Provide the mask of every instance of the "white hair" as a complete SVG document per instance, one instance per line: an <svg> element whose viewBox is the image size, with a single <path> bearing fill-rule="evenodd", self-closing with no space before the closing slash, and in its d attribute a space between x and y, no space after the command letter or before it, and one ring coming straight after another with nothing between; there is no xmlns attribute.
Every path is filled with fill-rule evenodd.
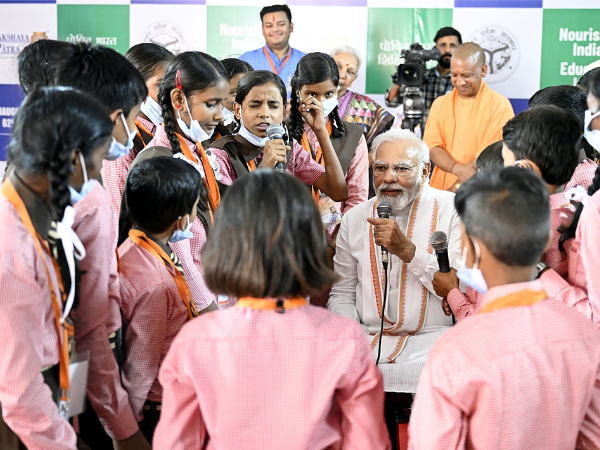
<svg viewBox="0 0 600 450"><path fill-rule="evenodd" d="M335 47L330 51L330 56L334 58L335 58L336 55L343 53L347 53L352 55L356 58L358 62L357 71L360 69L361 63L361 54L354 48L348 45L339 45Z"/></svg>
<svg viewBox="0 0 600 450"><path fill-rule="evenodd" d="M373 160L376 160L377 149L384 143L401 142L408 141L413 144L413 149L420 151L419 158L419 162L428 162L430 154L428 145L411 131L403 129L393 129L381 134L374 139L371 146L373 153ZM409 155L411 158L413 155Z"/></svg>

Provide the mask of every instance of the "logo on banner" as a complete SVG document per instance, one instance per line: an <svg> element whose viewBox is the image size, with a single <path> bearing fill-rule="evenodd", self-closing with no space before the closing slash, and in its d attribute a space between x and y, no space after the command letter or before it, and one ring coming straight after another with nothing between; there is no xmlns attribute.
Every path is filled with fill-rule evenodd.
<svg viewBox="0 0 600 450"><path fill-rule="evenodd" d="M485 81L491 84L495 84L506 80L512 76L517 69L520 61L521 47L515 36L508 30L499 26L488 26L475 31L470 38L471 41L476 43L482 47L486 56L486 60L488 67L488 73Z"/></svg>
<svg viewBox="0 0 600 450"><path fill-rule="evenodd" d="M72 43L91 43L92 41L92 37L84 36L80 34L75 35L71 33L66 37L66 41Z"/></svg>
<svg viewBox="0 0 600 450"><path fill-rule="evenodd" d="M23 48L29 44L30 40L30 35L26 33L0 33L0 58L4 59L7 58L13 58L20 53Z"/></svg>
<svg viewBox="0 0 600 450"><path fill-rule="evenodd" d="M164 21L160 21L152 24L145 30L142 36L142 42L154 43L164 47L176 55L187 49L187 37L181 28L177 25L171 22Z"/></svg>

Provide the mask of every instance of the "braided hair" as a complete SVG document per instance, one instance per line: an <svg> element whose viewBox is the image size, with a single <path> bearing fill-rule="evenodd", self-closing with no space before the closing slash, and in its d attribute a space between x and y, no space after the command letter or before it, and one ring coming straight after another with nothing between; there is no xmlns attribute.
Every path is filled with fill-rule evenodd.
<svg viewBox="0 0 600 450"><path fill-rule="evenodd" d="M16 174L23 173L41 176L47 175L50 182L49 191L51 201L49 209L53 220L58 222L62 220L66 208L71 204L69 187L72 165L71 158L76 150L80 151L89 166L93 166L92 153L100 147L107 144L112 135L113 125L109 117L109 110L97 100L88 95L74 90L61 87L46 87L36 89L30 92L16 115L9 149ZM70 291L71 281L65 255L59 240L58 245L58 263L66 291ZM76 288L76 302L79 296Z"/></svg>
<svg viewBox="0 0 600 450"><path fill-rule="evenodd" d="M561 233L559 241L559 248L563 258L566 257L566 252L564 248L564 243L575 236L578 224L583 208L583 202L578 207L574 215L573 220L570 226L558 228ZM589 93L599 100L600 100L600 72L598 72L590 82ZM596 171L593 181L589 187L587 192L589 196L594 195L600 188L600 165Z"/></svg>
<svg viewBox="0 0 600 450"><path fill-rule="evenodd" d="M171 101L171 92L177 88L176 81L177 72L179 71L182 90L187 99L195 92L202 91L213 86L222 80L229 81L228 73L220 62L215 58L207 54L195 50L178 54L171 62L163 77L159 90L158 96L159 104L161 105L165 131L172 149L173 153L181 153L181 148L175 132L175 125L177 117Z"/></svg>
<svg viewBox="0 0 600 450"><path fill-rule="evenodd" d="M291 109L289 119L290 134L296 141L300 142L304 131L304 120L298 109L300 105L300 100L298 94L303 86L320 83L329 80L337 87L339 84L339 71L335 60L330 56L324 53L319 52L307 53L299 62L294 75L291 80ZM338 107L337 105L328 117L333 123L331 138L337 138L344 136L345 132L344 124L339 115Z"/></svg>

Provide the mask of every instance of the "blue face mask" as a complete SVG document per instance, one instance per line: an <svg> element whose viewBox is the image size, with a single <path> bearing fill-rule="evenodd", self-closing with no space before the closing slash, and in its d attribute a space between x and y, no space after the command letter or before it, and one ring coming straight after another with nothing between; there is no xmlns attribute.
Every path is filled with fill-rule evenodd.
<svg viewBox="0 0 600 450"><path fill-rule="evenodd" d="M468 247L463 250L462 260L460 264L461 267L456 272L457 277L468 286L482 294L488 290L487 282L485 280L481 271L478 267L480 260L480 248L477 241L469 237L475 248L475 259L473 268L466 267L466 262Z"/></svg>
<svg viewBox="0 0 600 450"><path fill-rule="evenodd" d="M146 101L141 105L141 111L151 120L153 124L158 126L163 122L162 113L162 109L159 103L155 101L152 97L148 96Z"/></svg>
<svg viewBox="0 0 600 450"><path fill-rule="evenodd" d="M252 144L257 147L264 147L266 143L269 139L266 137L262 138L255 135L248 130L244 125L242 117L240 113L240 120L241 126L238 134L243 137Z"/></svg>
<svg viewBox="0 0 600 450"><path fill-rule="evenodd" d="M130 133L127 123L123 114L121 112L121 116L124 126L124 128L128 136L128 141L126 145L124 145L117 141L113 135L111 145L109 150L103 159L110 160L115 160L122 156L126 155L133 147L133 141L136 134L136 130L131 131Z"/></svg>
<svg viewBox="0 0 600 450"><path fill-rule="evenodd" d="M185 239L189 239L193 238L193 234L191 231L191 227L192 223L189 220L189 215L187 218L188 223L185 229L186 230L182 230L176 229L172 236L169 240L169 242L174 243L178 242Z"/></svg>
<svg viewBox="0 0 600 450"><path fill-rule="evenodd" d="M86 165L82 154L79 151L79 157L84 180L84 182L79 192L70 186L69 187L71 198L71 204L74 205L83 199L95 186L94 180L88 180L87 171Z"/></svg>
<svg viewBox="0 0 600 450"><path fill-rule="evenodd" d="M178 115L177 122L184 135L193 142L202 142L207 140L213 135L214 129L209 134L200 125L198 120L193 120L191 113L186 97L184 95L184 99L188 113L190 116L190 125L189 127L181 117L181 114L178 110Z"/></svg>
<svg viewBox="0 0 600 450"><path fill-rule="evenodd" d="M335 95L332 97L323 101L322 104L324 111L324 116L326 117L334 110L337 105L338 107L338 101Z"/></svg>

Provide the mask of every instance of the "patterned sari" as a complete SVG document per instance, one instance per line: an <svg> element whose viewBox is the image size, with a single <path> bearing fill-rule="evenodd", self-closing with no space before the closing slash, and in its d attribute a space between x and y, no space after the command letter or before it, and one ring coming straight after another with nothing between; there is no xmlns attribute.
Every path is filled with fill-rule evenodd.
<svg viewBox="0 0 600 450"><path fill-rule="evenodd" d="M341 115L341 119L351 123L355 123L363 126L365 130L365 138L369 147L375 137L389 129L392 125L395 117L367 96L358 94L352 91L348 91L342 97L338 99L338 107Z"/></svg>

